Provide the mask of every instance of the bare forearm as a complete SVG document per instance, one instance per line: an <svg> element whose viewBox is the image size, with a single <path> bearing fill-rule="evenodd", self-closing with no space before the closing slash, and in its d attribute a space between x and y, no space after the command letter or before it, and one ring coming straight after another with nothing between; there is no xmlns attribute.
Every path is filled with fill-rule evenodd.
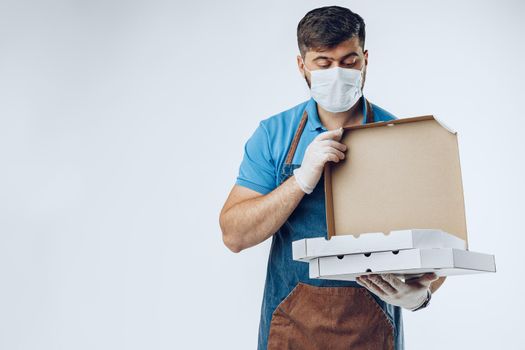
<svg viewBox="0 0 525 350"><path fill-rule="evenodd" d="M295 180L294 176L292 176L274 190L266 195L244 201L233 206L224 215L225 229L234 251L240 251L255 245L265 240L274 234L283 224L288 218L305 194L300 188Z"/></svg>

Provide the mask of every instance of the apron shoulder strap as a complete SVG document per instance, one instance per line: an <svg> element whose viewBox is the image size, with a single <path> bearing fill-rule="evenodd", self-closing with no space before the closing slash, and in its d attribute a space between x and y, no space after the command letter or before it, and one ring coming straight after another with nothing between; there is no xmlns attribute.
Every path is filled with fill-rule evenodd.
<svg viewBox="0 0 525 350"><path fill-rule="evenodd" d="M286 158L285 161L286 164L291 164L294 155L302 133L308 118L308 114L305 108L301 120L294 136L291 146L289 150Z"/></svg>

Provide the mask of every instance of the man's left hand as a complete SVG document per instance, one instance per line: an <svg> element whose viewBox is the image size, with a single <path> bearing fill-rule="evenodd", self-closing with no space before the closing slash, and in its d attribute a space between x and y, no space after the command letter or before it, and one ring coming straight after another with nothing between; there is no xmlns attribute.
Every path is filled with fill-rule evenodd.
<svg viewBox="0 0 525 350"><path fill-rule="evenodd" d="M428 289L430 288L430 284L439 277L434 273L426 273L417 278L404 281L392 274L379 274L363 275L356 278L357 283L358 283L377 295L383 300L388 303L402 307L411 310L421 305L426 298Z"/></svg>

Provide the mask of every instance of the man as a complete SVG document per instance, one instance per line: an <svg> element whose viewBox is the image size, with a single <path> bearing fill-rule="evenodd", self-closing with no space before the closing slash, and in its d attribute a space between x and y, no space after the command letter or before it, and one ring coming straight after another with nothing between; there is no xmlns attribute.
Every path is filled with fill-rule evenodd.
<svg viewBox="0 0 525 350"><path fill-rule="evenodd" d="M409 282L389 274L360 277L357 282L308 279L308 264L292 261L291 244L296 239L326 236L325 201L323 183L323 168L327 161L338 162L345 159L346 146L340 142L343 126L396 119L391 113L367 101L362 94L368 61L368 51L364 49L365 39L365 24L360 16L343 7L331 6L312 10L298 23L297 34L300 53L297 57L298 68L310 89L311 99L262 121L245 145L244 156L236 182L221 211L220 224L225 245L234 252L239 252L272 237L272 241L262 304L259 331L258 349L404 349L401 308L416 310L427 305L431 294L445 281L434 274L426 274Z"/></svg>

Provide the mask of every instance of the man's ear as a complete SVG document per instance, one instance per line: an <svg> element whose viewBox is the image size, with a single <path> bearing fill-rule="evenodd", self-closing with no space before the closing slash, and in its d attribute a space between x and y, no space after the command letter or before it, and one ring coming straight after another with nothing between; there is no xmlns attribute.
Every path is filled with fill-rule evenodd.
<svg viewBox="0 0 525 350"><path fill-rule="evenodd" d="M303 65L303 61L301 55L297 55L297 62L298 68L300 72L303 77L305 76L305 73Z"/></svg>
<svg viewBox="0 0 525 350"><path fill-rule="evenodd" d="M365 65L368 65L368 50L366 50L364 51Z"/></svg>

